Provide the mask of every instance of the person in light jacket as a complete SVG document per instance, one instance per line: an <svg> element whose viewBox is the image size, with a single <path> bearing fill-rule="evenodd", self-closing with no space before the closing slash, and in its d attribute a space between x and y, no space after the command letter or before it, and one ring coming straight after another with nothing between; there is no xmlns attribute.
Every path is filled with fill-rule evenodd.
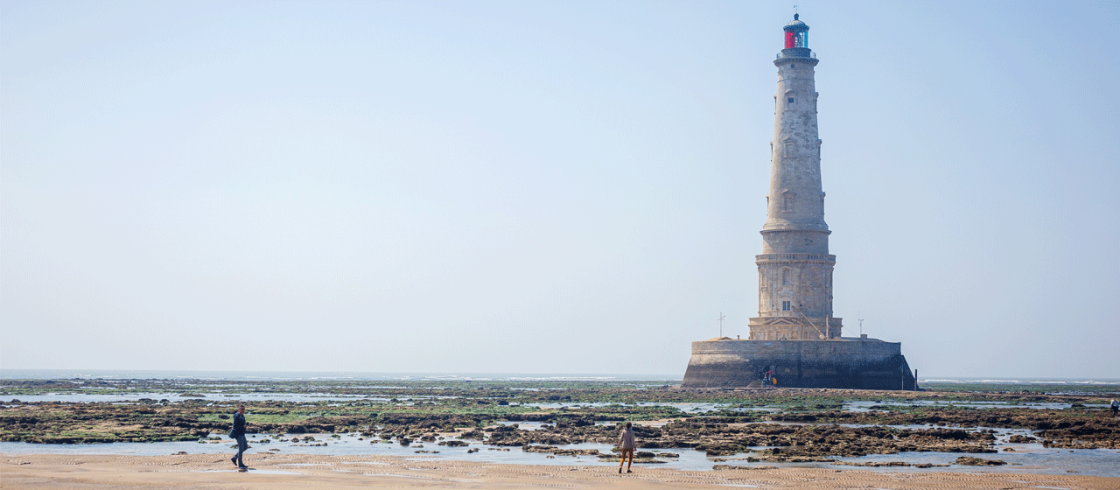
<svg viewBox="0 0 1120 490"><path fill-rule="evenodd" d="M629 464L627 464L627 473L631 473L630 465L632 465L636 446L635 438L631 422L626 422L624 429L620 433L619 441L616 447L621 449L621 457L619 471L621 475L623 465L627 460L627 455L629 455Z"/></svg>
<svg viewBox="0 0 1120 490"><path fill-rule="evenodd" d="M245 409L245 405L240 405L237 412L233 415L233 428L230 435L237 440L238 448L238 453L230 459L234 465L243 470L249 468L244 464L243 455L248 446L245 434L246 420L244 415Z"/></svg>

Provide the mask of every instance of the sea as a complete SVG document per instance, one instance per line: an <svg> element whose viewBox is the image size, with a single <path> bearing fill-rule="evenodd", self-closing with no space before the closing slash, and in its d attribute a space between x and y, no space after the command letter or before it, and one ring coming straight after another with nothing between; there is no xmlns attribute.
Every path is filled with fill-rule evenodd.
<svg viewBox="0 0 1120 490"><path fill-rule="evenodd" d="M366 380L411 381L419 380L444 381L666 381L679 380L682 375L586 374L563 374L551 373L539 374L481 373L402 373L307 371L301 372L275 371L191 371L169 370L118 370L8 369L0 368L0 379L183 379L249 381L331 381Z"/></svg>
<svg viewBox="0 0 1120 490"><path fill-rule="evenodd" d="M371 380L404 381L428 380L433 381L607 381L658 382L677 383L683 378L683 373L649 374L497 373L440 373L303 371L211 371L189 370L101 370L79 369L7 369L0 367L0 379L188 379L244 381L320 381ZM1078 386L1116 385L1120 390L1120 378L977 377L931 376L920 379L920 383L947 384L1067 385Z"/></svg>
<svg viewBox="0 0 1120 490"><path fill-rule="evenodd" d="M5 379L205 380L210 381L373 381L610 382L652 386L679 383L681 374L673 374L469 373L295 372L273 371L238 371L10 369L0 369L0 392ZM1067 449L1045 448L1035 443L1013 444L1005 441L1012 435L1031 433L1021 429L994 429L997 434L996 454L975 454L923 452L836 458L836 462L861 463L905 462L913 465L926 463L950 466L920 469L912 467L857 467L862 470L885 472L916 472L945 471L1077 474L1120 478L1120 450L1102 449ZM449 459L511 464L558 465L615 465L590 457L549 456L541 453L524 452L517 448L497 448L476 443L463 447L432 446L424 448L367 441L354 434L313 434L316 440L327 442L323 447L273 440L263 442L267 435L250 438L250 444L263 450L278 450L282 452L330 455L379 455L429 460ZM55 454L166 455L180 453L229 453L231 440L213 439L204 441L62 445L0 442L0 454ZM1092 387L1096 391L1120 393L1120 378L1045 378L1029 377L1009 378L935 377L922 379L925 384L1047 385L1059 385L1062 392L1075 392ZM708 471L718 464L746 466L772 466L776 463L749 463L745 454L715 460L696 450L681 448L666 451L679 455L658 466L693 471ZM22 401L101 402L124 402L135 399L136 394L124 396L60 393L20 397ZM1006 461L1008 465L982 468L952 465L959 456L977 456ZM778 463L783 467L820 467L851 470L856 467L827 463ZM575 444L569 449L596 449L608 453L612 447L602 444ZM353 395L314 395L317 400L351 400ZM268 399L303 399L308 394L266 395ZM260 394L239 394L226 392L222 398L256 399ZM705 411L718 407L697 405L685 411ZM845 409L860 410L863 402L853 402ZM176 402L178 394L144 394L167 397ZM1066 407L1038 404L1039 409ZM524 429L534 430L533 424L522 424Z"/></svg>

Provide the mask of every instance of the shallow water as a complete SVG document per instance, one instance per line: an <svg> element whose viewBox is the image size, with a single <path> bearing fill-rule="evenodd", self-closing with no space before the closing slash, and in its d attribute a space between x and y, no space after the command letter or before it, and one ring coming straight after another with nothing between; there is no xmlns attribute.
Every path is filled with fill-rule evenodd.
<svg viewBox="0 0 1120 490"><path fill-rule="evenodd" d="M13 396L5 401L17 400L21 403L44 402L88 403L105 402L134 402L143 399L161 400L165 399L171 402L180 402L190 400L199 400L218 403L232 403L240 401L278 401L299 402L354 401L388 402L391 398L382 398L357 395L347 395L320 393L208 393L199 394L203 396L183 396L179 393L131 393L109 394L53 393ZM416 399L435 397L411 396Z"/></svg>
<svg viewBox="0 0 1120 490"><path fill-rule="evenodd" d="M721 410L744 411L779 411L780 407L751 407L745 408L737 407L738 403L687 403L665 402L644 402L632 403L610 402L527 402L522 406L556 410L564 408L572 409L581 407L596 408L613 406L628 407L673 407L685 413L706 413Z"/></svg>
<svg viewBox="0 0 1120 490"><path fill-rule="evenodd" d="M139 392L111 394L54 393L15 396L21 403L42 402L89 403L99 402L122 403L147 399L180 402L188 400L199 400L221 404L244 401L329 402L333 401L346 402L367 401L373 403L388 403L394 398L359 395L323 393L242 393L205 392L197 396L184 396L180 393ZM775 413L784 410L779 406L757 406L743 407L736 403L698 403L648 402L630 403L608 402L529 402L522 406L544 409L576 408L581 407L598 408L611 406L632 407L673 407L684 413L699 414L724 410L734 412L764 412ZM1003 408L1022 408L1056 410L1069 409L1070 403L1023 403L926 400L882 400L878 401L845 401L840 409L853 412L865 412L873 410L874 406L891 407L954 407L976 409ZM459 398L454 396L410 395L399 398L396 404L407 405L414 401ZM1106 409L1106 404L1085 404L1088 409Z"/></svg>
<svg viewBox="0 0 1120 490"><path fill-rule="evenodd" d="M711 470L715 464L747 466L810 467L912 472L945 471L1017 472L1059 474L1068 473L1097 476L1120 477L1120 450L1076 450L1043 448L1040 444L1000 444L995 447L1002 449L998 454L983 454L916 452L856 457L836 457L837 461L864 462L885 462L900 461L912 464L952 464L959 456L972 456L1006 461L1009 465L993 467L952 466L945 468L890 467L886 468L856 467L823 463L798 463L746 462L747 454L718 458L725 461L713 461L702 452L692 449L638 449L678 454L680 458L657 458L667 462L651 466L697 471ZM519 447L498 448L469 441L470 446L450 447L429 443L405 447L397 443L361 441L355 436L342 436L339 440L327 434L316 434L314 443L327 442L327 446L310 446L288 442L261 443L259 438L249 440L251 448L245 457L250 465L254 455L278 448L280 454L348 455L373 455L438 460L442 459L510 464L611 466L618 463L602 462L595 456L556 456L550 459L546 453L525 452ZM80 454L152 456L173 454L182 451L192 454L236 453L232 440L222 439L216 443L178 442L61 445L0 442L0 454ZM607 444L585 443L559 447L563 449L595 449L608 454L613 446ZM1001 440L1014 433L1030 434L1028 430L1001 430L996 437ZM1005 447L1012 447L1017 452L1002 452ZM296 433L285 438L306 436ZM423 450L439 453L415 453ZM467 453L476 447L479 452Z"/></svg>
<svg viewBox="0 0 1120 490"><path fill-rule="evenodd" d="M499 421L496 425L511 426L515 426L521 430L526 430L531 431L540 430L542 426L547 424L544 422L517 422Z"/></svg>
<svg viewBox="0 0 1120 490"><path fill-rule="evenodd" d="M360 441L355 437L344 436L338 440L326 435L316 434L314 443L327 442L328 446L309 446L287 442L260 443L250 438L251 449L246 454L246 461L251 462L252 456L273 449L280 449L279 453L330 455L371 455L405 457L421 459L448 459L509 464L562 465L609 465L618 463L604 463L594 456L557 456L550 458L545 453L525 452L519 447L497 447L471 442L469 446L457 447L439 446L435 443L416 444L406 447L395 442L387 443ZM207 454L236 453L232 440L222 438L218 443L178 442L85 444L73 445L35 444L17 442L0 442L0 453L13 454L63 454L155 456L172 454L182 451L192 454ZM680 458L662 458L668 463L656 465L687 470L710 470L713 464L702 452L691 449L652 450L680 454ZM609 453L613 446L608 444L587 443L563 446L562 449L596 449L603 453ZM415 453L421 450L434 451L439 453ZM467 453L471 448L478 448L479 452ZM305 436L297 433L283 438Z"/></svg>
<svg viewBox="0 0 1120 490"><path fill-rule="evenodd" d="M924 472L949 470L954 471L1013 472L1053 474L1074 474L1111 477L1120 477L1120 450L1100 449L1046 449L1039 444L1013 445L1017 452L1001 452L994 454L939 453L933 452L912 452L889 455L871 455L855 458L835 458L840 461L865 462L884 462L899 461L915 464L925 463L938 464L950 464L961 456L968 456L1005 461L1008 465L975 467L969 466L952 466L948 468L916 468L912 467L860 468L878 471ZM849 466L829 465L838 468L854 468Z"/></svg>
<svg viewBox="0 0 1120 490"><path fill-rule="evenodd" d="M951 401L933 400L884 400L880 401L844 401L842 411L865 412L872 410L872 406L905 407L933 407L942 408L951 407L975 409L1006 408L1024 408L1044 410L1060 410L1072 408L1070 403L1040 403L1032 402L1015 404L1001 401L985 402L966 401L956 400Z"/></svg>

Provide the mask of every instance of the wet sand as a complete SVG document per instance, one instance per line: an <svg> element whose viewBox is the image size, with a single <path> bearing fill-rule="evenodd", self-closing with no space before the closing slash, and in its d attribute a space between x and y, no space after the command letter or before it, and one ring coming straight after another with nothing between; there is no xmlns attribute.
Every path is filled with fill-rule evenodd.
<svg viewBox="0 0 1120 490"><path fill-rule="evenodd" d="M636 465L632 474L618 475L616 466L547 466L490 464L486 463L377 456L329 456L286 454L252 455L247 461L254 470L238 473L226 455L200 454L162 456L22 455L0 454L0 489L113 489L180 488L235 489L262 487L284 489L436 487L454 489L496 488L501 489L532 488L725 488L731 486L784 489L791 488L850 489L861 488L918 489L1026 489L1030 488L1109 489L1120 488L1120 478L975 471L913 472L885 472L807 468L791 468L713 471L684 471Z"/></svg>

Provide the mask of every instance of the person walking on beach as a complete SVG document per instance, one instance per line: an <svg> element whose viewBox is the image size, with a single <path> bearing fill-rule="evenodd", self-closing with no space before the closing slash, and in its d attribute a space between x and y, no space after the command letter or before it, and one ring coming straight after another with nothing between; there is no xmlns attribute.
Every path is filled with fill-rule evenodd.
<svg viewBox="0 0 1120 490"><path fill-rule="evenodd" d="M243 455L248 446L245 434L246 420L244 415L245 409L245 405L239 405L238 410L233 417L233 427L230 433L230 437L236 439L238 446L238 451L236 455L231 458L231 462L241 470L246 470L249 468L244 464Z"/></svg>
<svg viewBox="0 0 1120 490"><path fill-rule="evenodd" d="M626 422L624 429L621 431L619 441L616 447L621 449L621 455L619 473L622 474L622 466L627 460L627 455L629 455L629 464L627 464L627 473L631 473L631 467L633 460L636 447L635 438L631 422Z"/></svg>
<svg viewBox="0 0 1120 490"><path fill-rule="evenodd" d="M1119 412L1120 414L1120 402L1115 399L1111 400L1110 406L1112 413L1114 417L1118 415Z"/></svg>

